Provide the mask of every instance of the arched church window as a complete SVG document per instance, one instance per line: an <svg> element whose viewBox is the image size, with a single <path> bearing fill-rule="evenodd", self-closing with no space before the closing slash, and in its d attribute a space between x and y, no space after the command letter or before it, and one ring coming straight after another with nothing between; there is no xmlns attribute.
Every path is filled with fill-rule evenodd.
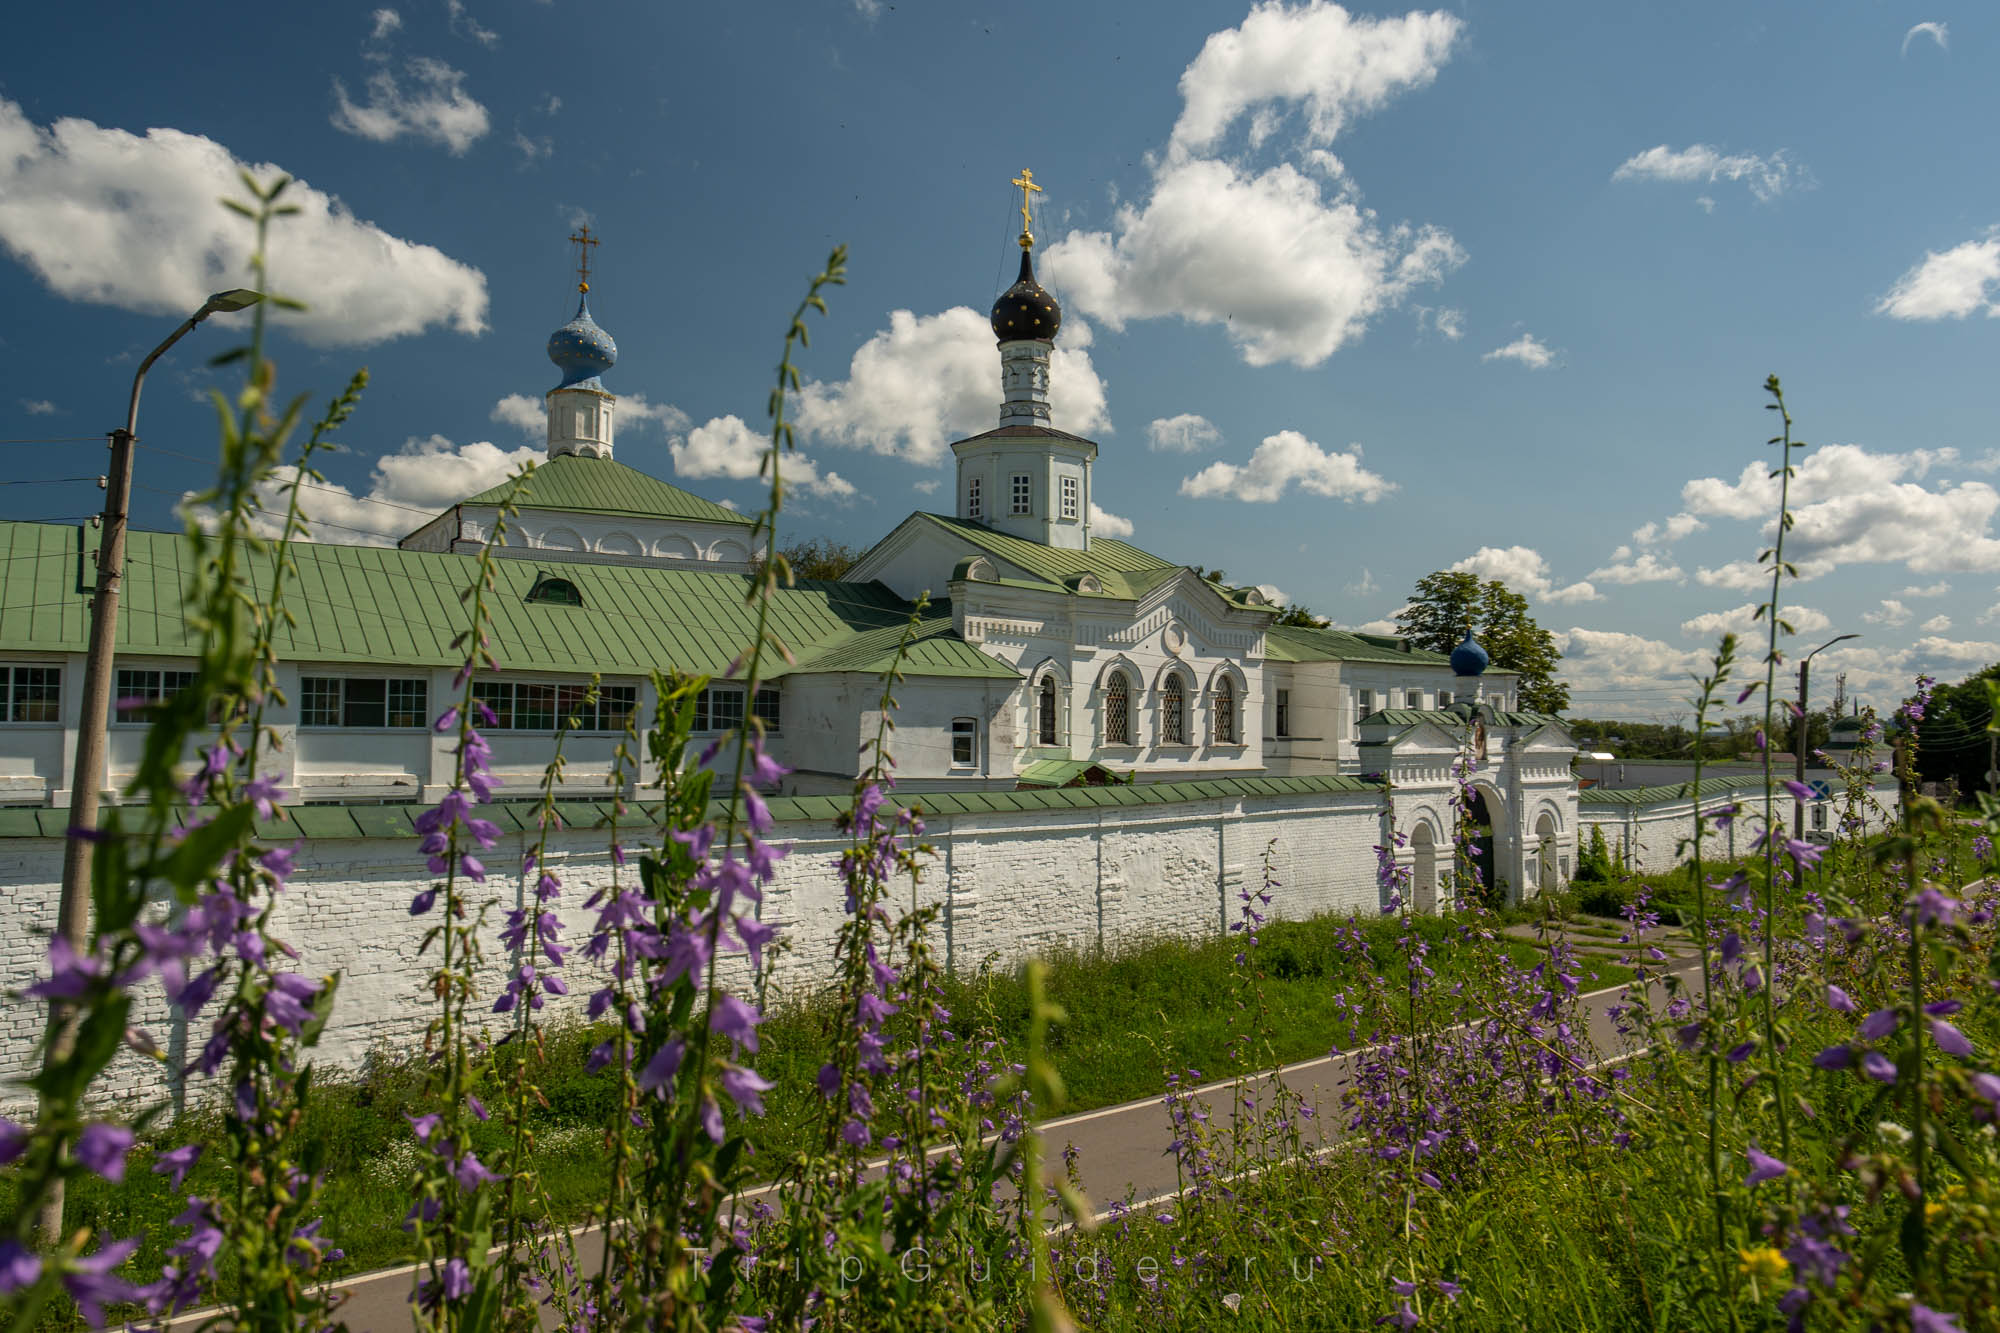
<svg viewBox="0 0 2000 1333"><path fill-rule="evenodd" d="M1213 739L1216 744L1232 745L1237 743L1236 706L1232 682L1226 675L1217 680L1212 699L1213 719Z"/></svg>
<svg viewBox="0 0 2000 1333"><path fill-rule="evenodd" d="M1058 726L1057 722L1058 702L1056 681L1053 675L1045 675L1039 687L1037 704L1038 720L1037 732L1039 745L1057 745Z"/></svg>
<svg viewBox="0 0 2000 1333"><path fill-rule="evenodd" d="M1168 675L1163 686L1160 709L1161 727L1161 743L1168 745L1183 745L1187 743L1186 711L1186 686L1178 672Z"/></svg>
<svg viewBox="0 0 2000 1333"><path fill-rule="evenodd" d="M1106 687L1105 701L1104 743L1108 745L1131 745L1130 689L1129 682L1124 672L1113 670Z"/></svg>

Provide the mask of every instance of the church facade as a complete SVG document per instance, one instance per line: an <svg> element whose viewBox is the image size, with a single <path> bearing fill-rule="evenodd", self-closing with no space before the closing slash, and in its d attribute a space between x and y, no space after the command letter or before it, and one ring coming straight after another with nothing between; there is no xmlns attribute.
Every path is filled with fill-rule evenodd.
<svg viewBox="0 0 2000 1333"><path fill-rule="evenodd" d="M427 727L449 694L465 615L457 600L510 497L520 508L499 536L492 642L501 670L476 686L499 720L489 734L499 775L525 797L540 774L555 726L595 675L602 698L567 745L572 787L601 784L627 719L652 715L654 668L711 675L696 726L717 734L760 716L772 754L793 770L776 796L845 794L880 721L882 679L906 636L894 744L902 795L1062 788L1069 785L1343 777L1384 784L1371 841L1401 838L1420 906L1432 907L1459 828L1452 800L1462 778L1471 789L1482 860L1517 895L1567 880L1576 853L1577 799L1570 738L1558 719L1520 711L1515 676L1492 669L1471 637L1447 658L1392 636L1277 624L1281 611L1253 587L1233 587L1091 528L1098 444L1062 430L1049 413L1050 366L1062 309L1034 277L1032 238L1024 228L1019 278L992 307L1001 397L995 428L956 442L952 512L911 514L871 546L844 578L781 588L772 615L792 655L753 696L722 678L753 629L743 594L763 551L755 524L728 508L616 461L615 341L593 320L584 283L577 313L547 344L561 381L546 394L548 457L518 497L505 485L462 499L387 549L315 542L296 551L301 575L285 598L298 623L281 638L278 782L297 805L429 803L444 793L453 772L448 744ZM87 638L87 527L0 522L0 806L67 807ZM115 691L120 698L159 698L185 685L194 641L176 596L188 555L178 534L131 532ZM111 800L134 768L144 727L113 720L104 789Z"/></svg>

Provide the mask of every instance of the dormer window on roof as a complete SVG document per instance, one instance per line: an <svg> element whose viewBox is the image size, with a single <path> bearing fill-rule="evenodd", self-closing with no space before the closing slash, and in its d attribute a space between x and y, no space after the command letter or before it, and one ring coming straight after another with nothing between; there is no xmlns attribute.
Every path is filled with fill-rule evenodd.
<svg viewBox="0 0 2000 1333"><path fill-rule="evenodd" d="M578 607L583 607L583 599L580 591L574 583L566 579L543 575L537 581L526 595L525 600L529 602Z"/></svg>

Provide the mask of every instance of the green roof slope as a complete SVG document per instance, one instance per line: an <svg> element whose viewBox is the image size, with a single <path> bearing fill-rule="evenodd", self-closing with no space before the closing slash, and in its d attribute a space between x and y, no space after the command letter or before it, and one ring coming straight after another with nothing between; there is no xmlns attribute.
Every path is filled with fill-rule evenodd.
<svg viewBox="0 0 2000 1333"><path fill-rule="evenodd" d="M1410 645L1407 640L1395 636L1367 634L1339 629L1273 625L1267 632L1267 655L1271 660L1288 662L1351 661L1404 665L1449 666L1449 657ZM1519 674L1503 668L1491 668L1488 675L1511 676Z"/></svg>
<svg viewBox="0 0 2000 1333"><path fill-rule="evenodd" d="M637 675L655 667L716 675L725 670L755 632L756 609L745 600L754 580L751 575L662 567L505 558L494 561L491 640L501 669ZM476 556L309 543L292 547L298 577L287 580L284 604L298 624L279 630L278 653L288 660L423 666L455 666L463 655L451 645L467 621L458 594L476 578ZM77 526L0 522L0 646L15 652L81 652L86 648L85 530ZM912 607L879 583L805 581L775 593L769 625L802 663L793 668L774 658L769 671L880 670L892 657ZM130 532L118 638L122 655L189 655L197 639L184 622L181 597L191 552L181 534ZM913 675L1015 674L952 634L948 604L934 604L904 672ZM544 573L557 573L578 587L584 605L570 606L524 600ZM269 557L252 562L259 593L270 588Z"/></svg>
<svg viewBox="0 0 2000 1333"><path fill-rule="evenodd" d="M1133 601L1180 574L1185 567L1113 538L1092 537L1088 551L1049 546L993 530L982 523L945 515L918 512L913 517L931 524L1051 584L1067 586L1069 580L1082 573L1097 574L1103 585L1103 593L1071 593ZM1251 604L1242 596L1243 590L1212 583L1211 588L1235 606L1278 613L1278 608Z"/></svg>
<svg viewBox="0 0 2000 1333"><path fill-rule="evenodd" d="M526 508L639 517L662 517L750 527L754 520L616 461L565 454L538 464L519 503ZM508 493L513 483L504 483L465 499L460 504L497 505Z"/></svg>
<svg viewBox="0 0 2000 1333"><path fill-rule="evenodd" d="M955 632L949 601L932 602L905 650L901 671L908 675L1019 680L1020 673L960 638ZM797 670L819 672L850 671L878 674L888 671L904 638L905 621L859 632L808 657L802 657Z"/></svg>

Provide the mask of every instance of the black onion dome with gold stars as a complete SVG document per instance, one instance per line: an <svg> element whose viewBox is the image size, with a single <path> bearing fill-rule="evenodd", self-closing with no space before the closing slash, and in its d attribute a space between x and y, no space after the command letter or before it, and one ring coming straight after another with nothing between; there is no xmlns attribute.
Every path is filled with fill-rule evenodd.
<svg viewBox="0 0 2000 1333"><path fill-rule="evenodd" d="M1018 280L997 299L992 308L991 325L997 339L1001 342L1031 339L1052 342L1060 326L1062 317L1061 308L1053 296L1036 281L1032 265L1031 252L1024 245Z"/></svg>

